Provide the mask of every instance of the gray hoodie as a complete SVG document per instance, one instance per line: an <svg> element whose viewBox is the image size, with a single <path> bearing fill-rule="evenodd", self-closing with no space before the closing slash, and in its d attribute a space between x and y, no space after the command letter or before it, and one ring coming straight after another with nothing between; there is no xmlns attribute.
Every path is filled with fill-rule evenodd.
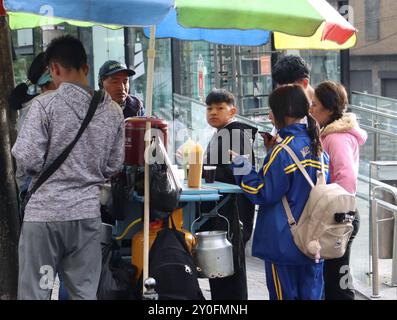
<svg viewBox="0 0 397 320"><path fill-rule="evenodd" d="M60 167L32 196L25 209L25 221L45 222L66 221L95 218L100 216L100 187L106 179L121 169L124 158L124 123L122 111L107 93L99 105L93 118L65 161ZM70 83L63 83L57 90L48 92L34 99L12 151L20 171L33 177L31 186L35 183L40 173L49 166L74 139L88 110L92 96L81 87Z"/></svg>

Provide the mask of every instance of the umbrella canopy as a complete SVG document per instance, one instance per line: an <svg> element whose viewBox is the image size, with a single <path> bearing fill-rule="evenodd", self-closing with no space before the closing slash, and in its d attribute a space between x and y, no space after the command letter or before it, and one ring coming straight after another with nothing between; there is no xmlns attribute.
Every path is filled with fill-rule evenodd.
<svg viewBox="0 0 397 320"><path fill-rule="evenodd" d="M5 5L10 16L10 25L11 29L31 28L44 25L66 22L74 25L83 26L102 25L109 28L119 28L123 26L139 26L157 24L157 38L171 37L186 40L203 40L220 44L235 45L262 45L267 43L269 39L269 31L274 31L275 49L345 49L354 46L356 42L356 29L348 22L325 0L175 0L176 11L170 10L173 6L174 0L117 0L111 1L97 0L94 6L91 1L49 0L26 1L16 0L5 0Z"/></svg>
<svg viewBox="0 0 397 320"><path fill-rule="evenodd" d="M65 22L73 25L84 26L101 25L112 28L119 28L125 26L148 26L157 24L165 17L174 4L174 0L97 0L93 1L51 0L4 0L4 4L10 18L10 27L13 29L32 28L45 25L54 25Z"/></svg>
<svg viewBox="0 0 397 320"><path fill-rule="evenodd" d="M178 22L181 26L189 28L228 29L232 28L244 30L255 29L270 30L275 32L275 49L342 49L354 46L356 41L356 29L348 22L325 0L248 0L244 1L238 0L176 0L176 8L178 15Z"/></svg>
<svg viewBox="0 0 397 320"><path fill-rule="evenodd" d="M170 38L170 37L182 40L202 40L218 44L229 45L254 46L259 46L268 43L270 36L270 32L265 30L247 30L225 29L216 29L194 28L185 28L178 24L177 19L177 14L175 8L172 8L169 13L156 27L156 38ZM149 37L149 28L144 28L144 33L146 37Z"/></svg>

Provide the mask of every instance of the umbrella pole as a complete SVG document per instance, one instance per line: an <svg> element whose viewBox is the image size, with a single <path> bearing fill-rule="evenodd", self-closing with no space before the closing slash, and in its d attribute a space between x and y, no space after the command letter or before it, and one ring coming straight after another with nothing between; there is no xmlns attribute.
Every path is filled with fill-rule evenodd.
<svg viewBox="0 0 397 320"><path fill-rule="evenodd" d="M149 275L149 229L150 209L149 202L150 204L149 173L149 166L148 159L149 158L145 159L144 174L144 228L143 267L143 287L142 292L145 293L145 288L144 284ZM146 99L145 104L147 116L151 118L152 112L153 82L154 67L155 57L155 26L151 26L150 31L149 48L147 54L148 60L146 92ZM148 120L146 123L146 129L145 150L149 150L151 137L151 124ZM145 153L149 157L149 153Z"/></svg>

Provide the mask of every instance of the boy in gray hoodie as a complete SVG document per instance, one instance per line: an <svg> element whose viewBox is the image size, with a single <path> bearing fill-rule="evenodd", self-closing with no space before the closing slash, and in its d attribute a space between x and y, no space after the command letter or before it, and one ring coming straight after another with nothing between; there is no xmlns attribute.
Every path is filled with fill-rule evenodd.
<svg viewBox="0 0 397 320"><path fill-rule="evenodd" d="M123 115L119 107L106 93L88 126L66 159L56 172L34 193L27 204L19 244L19 274L18 299L50 299L54 277L57 271L61 273L67 290L71 299L95 299L101 270L101 258L100 235L101 224L100 211L100 187L107 178L121 170L124 157L124 124ZM62 152L74 139L86 115L94 92L88 85L87 75L88 69L86 52L81 42L69 35L52 40L46 51L46 61L49 66L54 83L58 89L39 96L33 100L31 107L12 151L20 170L32 177L31 188L40 175Z"/></svg>

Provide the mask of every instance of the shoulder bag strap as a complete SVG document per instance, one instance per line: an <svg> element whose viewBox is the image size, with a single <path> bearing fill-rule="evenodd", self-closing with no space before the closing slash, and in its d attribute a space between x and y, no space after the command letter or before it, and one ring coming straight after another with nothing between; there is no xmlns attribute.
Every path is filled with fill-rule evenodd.
<svg viewBox="0 0 397 320"><path fill-rule="evenodd" d="M95 91L92 99L87 113L77 134L75 138L54 161L40 176L32 188L28 192L24 200L25 207L30 198L49 177L60 167L74 147L87 127L94 115L98 105L104 96L104 90L98 90L100 91Z"/></svg>
<svg viewBox="0 0 397 320"><path fill-rule="evenodd" d="M311 178L292 149L288 146L284 144L279 144L279 146L286 150L302 173L303 175L313 189L314 185L313 182ZM296 222L294 218L291 210L286 196L282 197L282 202L288 219L288 223L290 227L296 226Z"/></svg>
<svg viewBox="0 0 397 320"><path fill-rule="evenodd" d="M291 210L287 199L286 196L283 196L282 201L287 217L290 228L297 224L294 218Z"/></svg>
<svg viewBox="0 0 397 320"><path fill-rule="evenodd" d="M284 144L279 144L279 146L286 150L291 157L302 173L312 188L314 187L314 184L311 178L292 149L288 146Z"/></svg>

